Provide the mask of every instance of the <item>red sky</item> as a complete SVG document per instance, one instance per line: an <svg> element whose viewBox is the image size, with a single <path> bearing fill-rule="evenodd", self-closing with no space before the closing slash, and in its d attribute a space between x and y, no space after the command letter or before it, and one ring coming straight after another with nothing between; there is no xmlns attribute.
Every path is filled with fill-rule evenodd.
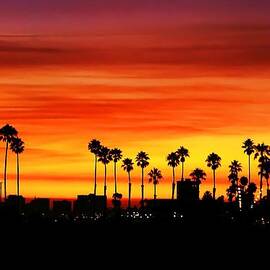
<svg viewBox="0 0 270 270"><path fill-rule="evenodd" d="M127 1L51 1L12 0L1 4L0 17L0 119L2 124L9 123L17 127L26 143L26 150L22 157L22 191L25 196L75 197L79 193L89 193L92 189L92 158L86 149L89 139L97 138L110 147L117 146L124 150L124 155L134 157L139 150L145 150L151 154L151 167L156 166L162 169L165 181L159 187L160 197L170 196L171 172L165 161L166 154L184 145L190 150L191 156L186 165L187 174L198 165L208 172L209 176L202 190L211 189L211 173L203 161L210 152L215 151L223 158L223 165L219 172L218 193L224 193L229 162L235 158L242 162L246 173L246 158L241 149L241 143L247 137L252 137L257 142L268 141L269 135L270 115L269 111L270 91L270 34L269 1L217 1L211 0L203 1ZM9 193L15 192L14 159L12 155L9 170ZM139 196L139 169L134 171L134 197ZM120 191L126 194L127 184L126 175L120 171ZM100 165L98 191L102 193L102 177L103 169ZM257 182L256 163L253 163L253 177ZM149 183L146 196L152 196L152 187Z"/></svg>

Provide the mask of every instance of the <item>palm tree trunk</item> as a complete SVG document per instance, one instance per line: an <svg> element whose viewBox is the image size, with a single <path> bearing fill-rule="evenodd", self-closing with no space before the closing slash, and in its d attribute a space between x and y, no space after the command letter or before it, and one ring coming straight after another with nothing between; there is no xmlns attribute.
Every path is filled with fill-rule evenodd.
<svg viewBox="0 0 270 270"><path fill-rule="evenodd" d="M248 159L249 167L249 180L248 184L250 184L251 180L251 158L250 154Z"/></svg>
<svg viewBox="0 0 270 270"><path fill-rule="evenodd" d="M141 182L142 180L141 185L141 206L144 207L144 168L142 168L142 177Z"/></svg>
<svg viewBox="0 0 270 270"><path fill-rule="evenodd" d="M117 170L116 166L116 162L114 162L114 174L115 188L115 193L117 193L117 175L116 168Z"/></svg>
<svg viewBox="0 0 270 270"><path fill-rule="evenodd" d="M172 200L174 200L175 186L175 167L173 167L173 174L172 189Z"/></svg>
<svg viewBox="0 0 270 270"><path fill-rule="evenodd" d="M156 184L154 184L154 200L158 199L157 198L157 191Z"/></svg>
<svg viewBox="0 0 270 270"><path fill-rule="evenodd" d="M269 180L270 179L266 178L267 186L267 199L269 199L269 194L270 196L269 191Z"/></svg>
<svg viewBox="0 0 270 270"><path fill-rule="evenodd" d="M182 162L182 175L181 179L183 182L184 178L184 162Z"/></svg>
<svg viewBox="0 0 270 270"><path fill-rule="evenodd" d="M260 200L262 200L262 190L263 176L263 170L261 167L260 180Z"/></svg>
<svg viewBox="0 0 270 270"><path fill-rule="evenodd" d="M17 152L17 196L20 196L20 169L19 166L20 168L19 163L19 155Z"/></svg>
<svg viewBox="0 0 270 270"><path fill-rule="evenodd" d="M107 195L107 167L105 163L104 165L104 197L108 196Z"/></svg>
<svg viewBox="0 0 270 270"><path fill-rule="evenodd" d="M213 170L213 183L214 181L213 190L213 198L215 201L216 193L216 177L215 170Z"/></svg>
<svg viewBox="0 0 270 270"><path fill-rule="evenodd" d="M94 178L94 195L96 196L97 182L97 156L95 153L95 170L94 175L95 173Z"/></svg>
<svg viewBox="0 0 270 270"><path fill-rule="evenodd" d="M130 172L128 172L129 182L128 197L128 207L130 210L131 206L131 181Z"/></svg>
<svg viewBox="0 0 270 270"><path fill-rule="evenodd" d="M6 202L7 196L7 170L8 154L8 141L6 141L5 159L4 170L4 196Z"/></svg>

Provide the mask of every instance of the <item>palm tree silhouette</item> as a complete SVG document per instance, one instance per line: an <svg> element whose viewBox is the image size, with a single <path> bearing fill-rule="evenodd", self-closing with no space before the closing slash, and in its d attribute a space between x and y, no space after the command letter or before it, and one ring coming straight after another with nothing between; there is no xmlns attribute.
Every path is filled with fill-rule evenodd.
<svg viewBox="0 0 270 270"><path fill-rule="evenodd" d="M206 176L207 176L205 172L201 169L199 168L197 168L192 172L190 174L191 179L195 181L198 185L200 185L202 181L206 180Z"/></svg>
<svg viewBox="0 0 270 270"><path fill-rule="evenodd" d="M123 161L123 163L121 167L128 173L128 207L130 210L131 206L131 177L130 172L134 169L133 167L134 163L133 163L132 159L128 158L125 158Z"/></svg>
<svg viewBox="0 0 270 270"><path fill-rule="evenodd" d="M16 154L17 164L17 196L20 196L20 170L19 159L19 155L24 152L24 142L19 138L15 137L11 140L10 147L11 151L15 153Z"/></svg>
<svg viewBox="0 0 270 270"><path fill-rule="evenodd" d="M112 161L112 157L110 151L110 149L104 146L103 145L100 149L98 156L98 161L102 163L104 166L104 197L107 197L107 165Z"/></svg>
<svg viewBox="0 0 270 270"><path fill-rule="evenodd" d="M8 124L7 124L1 128L0 131L0 141L2 141L6 143L5 153L4 172L4 195L6 201L7 195L7 169L8 155L8 151L9 145L14 137L17 137L18 133L16 129L12 126Z"/></svg>
<svg viewBox="0 0 270 270"><path fill-rule="evenodd" d="M157 198L157 187L156 187L159 182L163 177L160 170L156 168L153 168L148 174L149 178L149 182L152 182L154 186L154 200L158 199Z"/></svg>
<svg viewBox="0 0 270 270"><path fill-rule="evenodd" d="M211 168L213 171L213 198L215 201L216 189L216 171L221 165L221 158L215 153L211 153L207 158L206 160L207 166Z"/></svg>
<svg viewBox="0 0 270 270"><path fill-rule="evenodd" d="M249 173L248 182L250 185L251 179L251 155L255 152L254 147L255 146L253 140L249 139L248 139L244 141L242 147L244 150L245 148L244 153L248 155L248 159Z"/></svg>
<svg viewBox="0 0 270 270"><path fill-rule="evenodd" d="M236 181L238 187L238 182L239 178L238 176L239 172L243 171L242 170L242 166L240 162L236 160L234 160L234 162L233 160L229 166L230 173L229 178L230 178L235 181Z"/></svg>
<svg viewBox="0 0 270 270"><path fill-rule="evenodd" d="M117 194L117 162L122 159L122 151L120 149L116 148L115 148L111 150L110 149L110 154L112 157L112 159L114 163L114 174L115 190L115 194Z"/></svg>
<svg viewBox="0 0 270 270"><path fill-rule="evenodd" d="M149 165L149 161L150 159L147 153L142 151L141 151L137 154L136 159L137 166L141 167L142 172L141 177L141 206L144 207L144 169Z"/></svg>
<svg viewBox="0 0 270 270"><path fill-rule="evenodd" d="M259 144L255 146L254 145L255 153L254 159L260 158L259 159L259 163L260 173L259 171L260 179L260 201L262 198L262 194L263 176L263 166L260 166L267 158L270 153L269 146L262 143L263 144Z"/></svg>
<svg viewBox="0 0 270 270"><path fill-rule="evenodd" d="M184 148L186 147L181 146L177 151L178 156L179 154L180 161L182 164L182 175L181 179L183 182L184 178L184 163L187 157L189 157L189 153L188 149Z"/></svg>
<svg viewBox="0 0 270 270"><path fill-rule="evenodd" d="M170 152L172 153L168 154L167 158L168 164L168 166L172 167L172 173L173 171L172 180L172 200L174 199L175 189L175 167L177 167L178 166L180 162L179 155L175 152Z"/></svg>
<svg viewBox="0 0 270 270"><path fill-rule="evenodd" d="M88 149L92 154L93 152L95 160L94 165L94 194L96 197L97 185L97 161L100 149L101 149L101 144L99 140L93 139L88 144Z"/></svg>
<svg viewBox="0 0 270 270"><path fill-rule="evenodd" d="M270 195L269 192L269 185L270 169L270 161L267 157L259 164L259 168L261 169L259 173L260 176L266 179L267 187L267 197L268 199Z"/></svg>

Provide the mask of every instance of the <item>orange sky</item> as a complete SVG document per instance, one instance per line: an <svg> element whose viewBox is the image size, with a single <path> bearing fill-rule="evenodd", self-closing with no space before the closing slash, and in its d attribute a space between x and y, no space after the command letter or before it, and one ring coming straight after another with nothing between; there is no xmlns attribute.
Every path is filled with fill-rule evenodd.
<svg viewBox="0 0 270 270"><path fill-rule="evenodd" d="M26 150L22 157L22 193L26 196L73 197L91 192L93 188L93 158L87 150L87 142L96 137L109 147L120 147L124 152L124 156L133 158L140 149L150 153L151 167L156 166L162 170L164 178L158 189L160 197L167 197L170 193L171 170L166 166L165 158L168 153L183 145L189 148L191 155L186 164L186 173L199 166L207 171L208 177L202 189L211 189L211 174L204 161L209 152L216 151L222 158L222 167L217 174L218 194L224 193L228 182L226 178L230 161L236 158L243 163L245 175L247 160L241 149L241 143L248 136L259 142L268 142L270 121L269 105L270 97L270 50L270 23L262 11L270 4L263 1L261 6L244 6L244 1L237 1L230 11L223 0L219 7L209 0L207 9L200 5L181 5L179 1L172 1L170 5L164 1L146 1L140 4L120 1L113 9L94 1L95 5L90 7L81 0L77 2L77 9L73 12L71 0L64 9L59 2L48 1L47 9L29 0L29 7L20 12L21 1L14 1L12 9L7 2L0 12L0 122L15 125L26 143ZM10 157L8 192L15 193L15 172L14 155ZM126 197L128 185L125 173L119 169L119 190ZM140 172L137 167L134 172L134 198L140 195L139 183ZM98 193L102 192L103 167L100 165ZM258 181L256 165L253 161L253 179ZM147 184L146 195L152 197L152 185ZM109 178L112 182L112 164ZM112 184L108 192L112 194ZM1 152L4 159L3 144Z"/></svg>

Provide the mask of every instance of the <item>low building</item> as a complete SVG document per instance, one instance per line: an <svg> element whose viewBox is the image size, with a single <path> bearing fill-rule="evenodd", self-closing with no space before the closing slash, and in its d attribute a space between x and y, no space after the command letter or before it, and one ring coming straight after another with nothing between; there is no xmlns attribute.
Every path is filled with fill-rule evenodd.
<svg viewBox="0 0 270 270"><path fill-rule="evenodd" d="M199 200L199 185L197 182L193 181L190 179L187 179L183 180L177 181L177 198L178 200L187 201L195 201Z"/></svg>
<svg viewBox="0 0 270 270"><path fill-rule="evenodd" d="M64 200L60 200L62 201L53 201L53 212L56 214L70 214L72 211L72 202L70 201Z"/></svg>

